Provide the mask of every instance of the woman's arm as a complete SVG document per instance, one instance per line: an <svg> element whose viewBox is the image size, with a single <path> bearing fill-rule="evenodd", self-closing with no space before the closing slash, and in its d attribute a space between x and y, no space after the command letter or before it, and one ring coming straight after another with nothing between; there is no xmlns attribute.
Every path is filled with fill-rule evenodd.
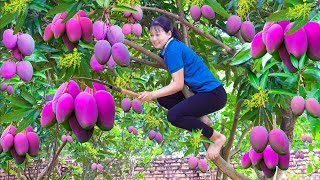
<svg viewBox="0 0 320 180"><path fill-rule="evenodd" d="M181 68L181 69L171 74L173 80L170 84L160 89L150 92L147 91L140 93L139 94L138 100L143 101L150 101L157 98L170 95L182 90L184 85L184 68Z"/></svg>

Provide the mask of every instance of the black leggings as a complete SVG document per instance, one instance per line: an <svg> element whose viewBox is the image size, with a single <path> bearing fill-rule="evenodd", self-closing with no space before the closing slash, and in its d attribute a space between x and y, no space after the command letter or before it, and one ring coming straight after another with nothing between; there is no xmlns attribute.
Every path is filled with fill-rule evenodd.
<svg viewBox="0 0 320 180"><path fill-rule="evenodd" d="M213 132L212 128L204 123L199 119L200 117L222 109L225 105L227 100L227 95L225 90L222 85L209 92L203 93L197 93L189 98L185 98L181 90L176 93L168 96L162 97L157 99L160 105L164 107L168 110L167 118L171 124L177 127L187 130L192 131L192 129L197 130L202 128L202 134L208 138L212 136Z"/></svg>

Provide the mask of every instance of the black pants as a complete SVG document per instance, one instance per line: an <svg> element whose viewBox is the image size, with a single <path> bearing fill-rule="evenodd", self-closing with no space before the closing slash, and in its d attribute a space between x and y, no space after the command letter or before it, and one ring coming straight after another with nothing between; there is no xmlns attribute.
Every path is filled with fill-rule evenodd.
<svg viewBox="0 0 320 180"><path fill-rule="evenodd" d="M222 85L209 92L203 93L197 93L189 98L185 98L182 91L176 93L168 96L162 97L157 99L160 105L164 107L169 110L167 116L170 123L175 126L187 130L192 131L192 129L196 130L201 129L204 136L210 138L213 133L213 129L209 126L204 123L199 119L200 117L222 109L225 105L227 100L227 95L225 90Z"/></svg>

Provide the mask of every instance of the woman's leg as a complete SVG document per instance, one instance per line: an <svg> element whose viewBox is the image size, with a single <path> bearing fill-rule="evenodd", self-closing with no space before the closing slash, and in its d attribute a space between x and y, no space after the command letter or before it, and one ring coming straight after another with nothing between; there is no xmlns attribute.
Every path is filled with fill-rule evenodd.
<svg viewBox="0 0 320 180"><path fill-rule="evenodd" d="M180 91L176 93L168 96L157 98L157 100L159 104L167 109L171 109L171 108L185 99L184 94L183 95L182 91Z"/></svg>
<svg viewBox="0 0 320 180"><path fill-rule="evenodd" d="M204 136L216 142L213 147L209 147L211 154L210 159L216 156L219 152L225 140L224 136L217 132L214 132L212 128L203 122L199 121L199 117L206 115L219 110L225 106L227 98L224 88L221 86L211 92L207 93L199 93L192 96L188 98L177 104L169 110L167 117L170 122L175 126L191 131L192 129L196 130L201 129Z"/></svg>

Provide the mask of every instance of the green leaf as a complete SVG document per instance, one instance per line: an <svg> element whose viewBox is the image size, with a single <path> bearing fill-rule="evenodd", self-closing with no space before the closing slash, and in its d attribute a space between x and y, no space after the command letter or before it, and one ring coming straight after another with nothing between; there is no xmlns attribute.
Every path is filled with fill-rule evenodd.
<svg viewBox="0 0 320 180"><path fill-rule="evenodd" d="M260 87L263 89L265 89L267 85L268 79L268 71L267 71L261 76L260 83Z"/></svg>
<svg viewBox="0 0 320 180"><path fill-rule="evenodd" d="M250 83L255 89L258 89L259 86L259 82L257 76L249 69L247 69L248 79L249 77Z"/></svg>
<svg viewBox="0 0 320 180"><path fill-rule="evenodd" d="M34 18L34 22L37 28L40 35L43 36L42 25L42 21L40 17L41 16Z"/></svg>
<svg viewBox="0 0 320 180"><path fill-rule="evenodd" d="M23 118L22 122L19 124L19 128L16 131L16 133L18 133L25 129L25 128L33 123L38 117L40 113L40 110L37 110L33 109L32 113L29 114L31 115L26 118Z"/></svg>
<svg viewBox="0 0 320 180"><path fill-rule="evenodd" d="M22 98L18 97L11 96L7 96L6 99L10 101L12 104L13 105L17 107L24 108L30 108L28 109L32 108L32 105L27 101Z"/></svg>
<svg viewBox="0 0 320 180"><path fill-rule="evenodd" d="M190 154L193 154L191 153L195 150L194 149L191 145L185 153L184 156L185 157Z"/></svg>
<svg viewBox="0 0 320 180"><path fill-rule="evenodd" d="M306 53L304 53L301 57L299 61L299 63L298 68L301 69L303 68L306 60Z"/></svg>
<svg viewBox="0 0 320 180"><path fill-rule="evenodd" d="M228 18L230 16L228 12L215 0L203 0L204 3L209 5L216 13L226 18Z"/></svg>
<svg viewBox="0 0 320 180"><path fill-rule="evenodd" d="M18 109L20 110L12 111L11 112L1 116L0 119L0 124L4 123L8 123L22 119L22 118L30 115L34 110L35 109Z"/></svg>
<svg viewBox="0 0 320 180"><path fill-rule="evenodd" d="M280 64L279 63L278 61L274 61L269 63L265 66L264 67L262 70L262 74L263 73L268 70L273 66L276 64Z"/></svg>
<svg viewBox="0 0 320 180"><path fill-rule="evenodd" d="M286 77L287 78L292 77L292 74L290 73L270 73L269 76L280 77Z"/></svg>
<svg viewBox="0 0 320 180"><path fill-rule="evenodd" d="M210 143L210 144L214 144L214 142L206 138L201 138L201 142Z"/></svg>
<svg viewBox="0 0 320 180"><path fill-rule="evenodd" d="M90 67L91 68L85 60L83 57L81 60L80 70L80 74L84 76L85 77L91 77L90 71Z"/></svg>
<svg viewBox="0 0 320 180"><path fill-rule="evenodd" d="M109 7L110 1L111 0L96 0L99 6L100 6L106 9L107 8Z"/></svg>
<svg viewBox="0 0 320 180"><path fill-rule="evenodd" d="M289 10L287 9L283 10L281 10L277 12L272 14L267 18L267 22L276 22L282 20L288 20L288 16L289 18L288 14Z"/></svg>
<svg viewBox="0 0 320 180"><path fill-rule="evenodd" d="M44 44L35 44L35 49L39 49L40 51L40 49L45 51L46 53L53 52L57 52L60 50L51 47Z"/></svg>
<svg viewBox="0 0 320 180"><path fill-rule="evenodd" d="M305 25L309 20L309 18L308 17L304 17L302 16L300 17L296 20L292 26L285 34L285 35L289 35L295 32Z"/></svg>
<svg viewBox="0 0 320 180"><path fill-rule="evenodd" d="M56 6L50 10L49 10L45 16L48 16L57 14L65 11L69 11L71 7L75 4L77 4L77 2L71 1L68 2L59 4L60 5Z"/></svg>
<svg viewBox="0 0 320 180"><path fill-rule="evenodd" d="M308 174L311 174L313 171L313 167L311 163L309 162L307 166L307 170Z"/></svg>
<svg viewBox="0 0 320 180"><path fill-rule="evenodd" d="M298 59L294 56L291 54L290 55L290 60L295 68L298 68L299 64Z"/></svg>
<svg viewBox="0 0 320 180"><path fill-rule="evenodd" d="M271 94L279 94L291 96L296 96L297 94L297 93L287 90L279 88L273 88L268 92Z"/></svg>
<svg viewBox="0 0 320 180"><path fill-rule="evenodd" d="M299 92L300 96L303 96L301 97L306 98L307 95L305 89L303 85L300 85L299 88Z"/></svg>
<svg viewBox="0 0 320 180"><path fill-rule="evenodd" d="M138 11L136 9L121 5L117 5L115 6L110 10L115 11L125 11L133 13L138 13Z"/></svg>
<svg viewBox="0 0 320 180"><path fill-rule="evenodd" d="M244 63L248 61L252 57L250 53L250 47L252 47L247 45L247 44L244 44L241 50L236 54L232 63L230 64L233 65L239 65Z"/></svg>
<svg viewBox="0 0 320 180"><path fill-rule="evenodd" d="M29 93L25 91L22 91L20 94L23 98L31 104L34 105L36 104L36 99Z"/></svg>
<svg viewBox="0 0 320 180"><path fill-rule="evenodd" d="M313 67L310 67L306 68L303 72L303 74L309 74L313 76L318 79L320 79L320 69L318 68Z"/></svg>
<svg viewBox="0 0 320 180"><path fill-rule="evenodd" d="M1 29L14 20L17 14L16 12L12 13L9 13L1 17L0 22L0 29Z"/></svg>
<svg viewBox="0 0 320 180"><path fill-rule="evenodd" d="M47 58L38 50L35 50L30 56L26 56L24 59L24 60L32 62L48 62Z"/></svg>
<svg viewBox="0 0 320 180"><path fill-rule="evenodd" d="M77 3L72 6L70 12L69 10L67 15L62 22L63 23L65 23L75 15L81 7L81 4L77 2Z"/></svg>
<svg viewBox="0 0 320 180"><path fill-rule="evenodd" d="M301 0L284 0L285 3L289 3L293 5L303 4L303 1Z"/></svg>
<svg viewBox="0 0 320 180"><path fill-rule="evenodd" d="M25 12L22 12L19 14L17 23L14 29L14 34L15 34L20 31L22 26L23 26L28 13L28 8L27 6Z"/></svg>

